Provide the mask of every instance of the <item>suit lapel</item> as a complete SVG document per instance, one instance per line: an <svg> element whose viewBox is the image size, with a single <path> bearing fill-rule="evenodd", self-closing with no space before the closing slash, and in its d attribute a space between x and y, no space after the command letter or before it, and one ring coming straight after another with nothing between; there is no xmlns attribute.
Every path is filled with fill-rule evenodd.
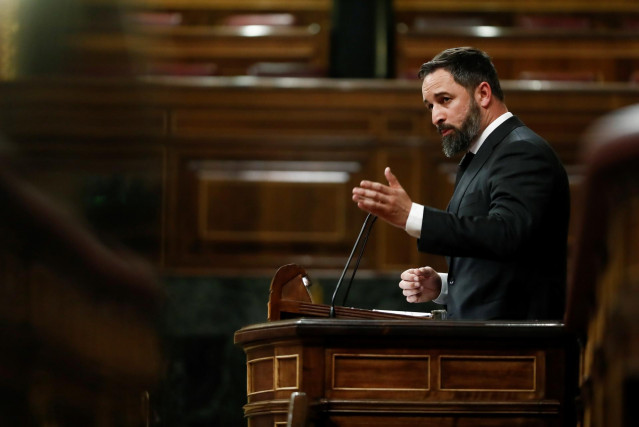
<svg viewBox="0 0 639 427"><path fill-rule="evenodd" d="M470 183L491 155L495 147L504 140L504 138L512 132L515 128L525 126L517 117L513 116L496 128L488 137L484 142L461 178L455 190L448 206L447 211L457 213L462 199Z"/></svg>

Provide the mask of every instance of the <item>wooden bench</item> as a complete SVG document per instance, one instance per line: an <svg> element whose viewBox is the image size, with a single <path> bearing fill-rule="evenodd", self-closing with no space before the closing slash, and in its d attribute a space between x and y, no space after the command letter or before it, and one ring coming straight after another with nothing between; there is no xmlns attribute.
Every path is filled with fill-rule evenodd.
<svg viewBox="0 0 639 427"><path fill-rule="evenodd" d="M549 79L571 76L581 82L584 73L604 81L628 81L633 71L639 68L637 23L639 19L639 10L628 2L617 0L605 2L563 0L556 2L538 0L516 3L499 0L490 3L490 7L479 1L444 2L404 0L394 2L397 27L396 73L398 77L413 77L420 65L444 49L456 46L473 46L484 50L492 57L502 79L519 79L524 72L542 73Z"/></svg>

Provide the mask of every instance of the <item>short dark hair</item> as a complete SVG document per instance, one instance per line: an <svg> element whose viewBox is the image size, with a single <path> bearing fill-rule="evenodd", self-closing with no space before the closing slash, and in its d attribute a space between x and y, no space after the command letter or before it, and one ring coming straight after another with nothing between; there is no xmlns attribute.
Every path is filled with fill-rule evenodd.
<svg viewBox="0 0 639 427"><path fill-rule="evenodd" d="M474 90L479 84L485 81L489 84L493 93L499 100L504 101L504 96L496 70L489 56L484 52L478 49L470 47L458 47L445 50L438 54L431 60L423 64L420 69L418 76L422 80L428 75L439 69L443 69L449 72L457 83L464 87L470 92Z"/></svg>

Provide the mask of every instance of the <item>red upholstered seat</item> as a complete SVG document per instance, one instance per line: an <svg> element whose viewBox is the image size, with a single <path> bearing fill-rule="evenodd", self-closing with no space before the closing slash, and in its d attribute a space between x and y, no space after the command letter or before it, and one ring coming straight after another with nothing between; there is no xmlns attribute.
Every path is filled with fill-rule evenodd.
<svg viewBox="0 0 639 427"><path fill-rule="evenodd" d="M212 63L199 63L177 62L158 62L147 64L144 74L149 75L187 76L212 76L218 74L218 68L216 64Z"/></svg>
<svg viewBox="0 0 639 427"><path fill-rule="evenodd" d="M572 30L587 29L591 28L591 22L589 18L585 17L554 15L521 15L516 20L516 26L521 28L534 29L570 29Z"/></svg>
<svg viewBox="0 0 639 427"><path fill-rule="evenodd" d="M519 80L536 80L559 81L589 82L600 80L596 72L588 70L582 71L522 71L519 76Z"/></svg>
<svg viewBox="0 0 639 427"><path fill-rule="evenodd" d="M248 75L258 76L279 77L326 77L326 69L309 64L292 62L259 62L251 65L247 70Z"/></svg>
<svg viewBox="0 0 639 427"><path fill-rule="evenodd" d="M256 25L279 26L291 26L296 24L296 18L294 15L286 13L266 13L262 14L237 14L231 15L225 18L222 23L223 25L236 26Z"/></svg>

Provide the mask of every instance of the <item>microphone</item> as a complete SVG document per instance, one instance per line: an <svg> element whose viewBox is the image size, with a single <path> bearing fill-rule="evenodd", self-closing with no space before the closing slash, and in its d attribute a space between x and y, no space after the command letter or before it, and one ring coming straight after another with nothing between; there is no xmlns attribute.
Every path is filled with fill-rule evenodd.
<svg viewBox="0 0 639 427"><path fill-rule="evenodd" d="M329 315L330 319L335 317L335 302L338 291L340 288L354 254L360 242L365 230L367 230L360 250L356 264L351 275L350 279L342 304L345 304L352 282L360 262L369 236L377 217L369 213L366 217L359 234L356 240L345 266L335 288L331 301Z"/></svg>

